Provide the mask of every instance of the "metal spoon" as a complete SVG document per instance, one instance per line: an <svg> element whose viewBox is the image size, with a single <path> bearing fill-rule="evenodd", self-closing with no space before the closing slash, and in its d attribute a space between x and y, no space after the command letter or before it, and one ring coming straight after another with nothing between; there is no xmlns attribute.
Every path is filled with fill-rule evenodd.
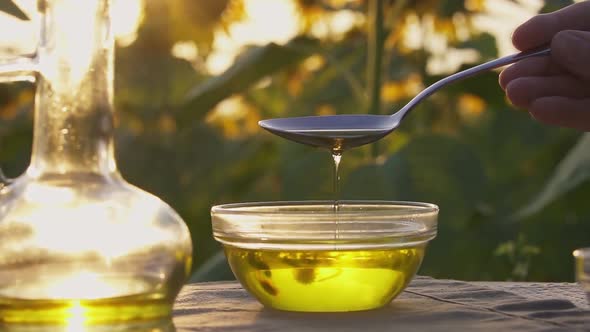
<svg viewBox="0 0 590 332"><path fill-rule="evenodd" d="M303 144L325 148L335 151L340 151L374 142L382 138L396 129L404 118L417 104L441 88L456 81L493 69L517 62L526 58L538 56L546 56L550 54L550 48L546 47L511 55L490 61L451 75L438 81L426 88L401 109L393 115L349 115L315 116L270 119L259 121L259 125L272 133L287 139Z"/></svg>

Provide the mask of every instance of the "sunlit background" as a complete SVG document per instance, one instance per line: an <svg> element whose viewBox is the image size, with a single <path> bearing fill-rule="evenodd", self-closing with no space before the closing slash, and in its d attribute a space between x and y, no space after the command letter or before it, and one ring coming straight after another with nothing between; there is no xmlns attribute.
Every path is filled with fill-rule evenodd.
<svg viewBox="0 0 590 332"><path fill-rule="evenodd" d="M237 21L225 26L218 26L213 28L212 50L204 64L210 74L219 74L226 70L246 45L262 45L269 42L284 43L301 33L301 21L305 19L305 14L298 11L296 0L249 0L239 4L222 5L238 7L233 9L239 12ZM509 0L498 0L473 17L474 26L481 31L487 31L497 37L500 54L504 55L514 50L507 37L521 21L537 12L543 4L542 0L523 0L516 4ZM137 37L138 29L144 18L144 2L157 0L113 0L114 14L113 23L117 36L119 46L126 47L132 44ZM26 21L16 20L6 13L0 13L0 26L10 26L12 29L1 29L0 34L0 44L4 50L22 53L34 50L36 37L38 33L37 26ZM340 38L353 28L366 24L364 15L353 10L343 9L330 14L315 22L308 28L313 36L321 38ZM408 47L416 49L424 46L422 30L430 28L420 23L416 15L410 15L407 19L409 24L404 42ZM199 50L197 45L189 40L177 40L170 52L176 57L193 62L199 60ZM427 38L428 49L439 54L447 50L445 37L432 35ZM15 2L26 12L34 18L37 0L19 0ZM457 54L447 55L438 61L450 63L455 66L467 57ZM467 8L477 9L483 1L466 1ZM435 63L433 71L443 71L445 67ZM468 31L463 31L464 38L468 38ZM465 18L457 16L458 24Z"/></svg>
<svg viewBox="0 0 590 332"><path fill-rule="evenodd" d="M120 168L127 180L161 197L178 211L191 229L195 251L195 281L227 279L232 277L211 234L209 210L213 204L261 200L332 199L330 156L325 152L283 141L259 130L257 121L268 117L367 112L372 108L367 96L373 74L367 72L367 0L113 0L118 47L116 61L117 154ZM589 139L574 131L546 127L531 120L527 113L512 108L506 101L494 71L444 89L419 107L400 130L376 145L352 150L342 158L342 198L356 199L418 200L441 205L440 228L420 273L440 277L492 280L573 280L572 249L587 245L590 223L588 173L584 154ZM539 12L556 10L572 1L513 0L417 1L386 1L379 104L372 109L384 114L394 112L424 87L447 73L516 51L510 44L511 31L520 23ZM17 176L27 167L30 153L33 87L25 83L0 86L0 163L8 175ZM35 52L37 31L36 0L15 1L32 20L26 23L0 12L0 52L8 56Z"/></svg>

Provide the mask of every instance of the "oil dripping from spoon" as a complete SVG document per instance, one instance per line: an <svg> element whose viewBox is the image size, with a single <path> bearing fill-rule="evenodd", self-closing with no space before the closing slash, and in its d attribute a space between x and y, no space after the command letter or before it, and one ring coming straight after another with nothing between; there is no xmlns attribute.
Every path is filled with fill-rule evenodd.
<svg viewBox="0 0 590 332"><path fill-rule="evenodd" d="M334 215L335 221L335 225L334 240L338 240L340 235L339 232L339 217L338 213L340 208L340 202L339 204L340 196L340 165L343 153L342 144L341 140L336 139L332 147L331 152L334 167L333 170L333 188L334 196L333 207L332 207Z"/></svg>

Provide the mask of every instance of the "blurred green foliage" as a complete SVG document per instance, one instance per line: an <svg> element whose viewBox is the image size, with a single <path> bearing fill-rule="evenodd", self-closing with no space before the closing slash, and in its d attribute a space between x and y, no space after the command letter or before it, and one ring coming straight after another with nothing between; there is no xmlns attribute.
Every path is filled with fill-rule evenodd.
<svg viewBox="0 0 590 332"><path fill-rule="evenodd" d="M232 277L211 234L209 208L215 204L246 201L332 199L332 157L326 152L288 142L257 129L257 120L280 116L365 112L369 106L367 87L367 27L359 23L340 36L315 36L311 26L344 9L366 17L367 1L295 0L301 19L301 34L285 44L253 45L244 49L230 68L220 75L211 75L203 64L213 49L214 31L228 27L244 18L242 0L146 0L144 19L135 42L116 51L117 160L125 179L163 198L179 212L190 227L195 249L196 274L193 280L212 280ZM586 203L590 192L590 145L588 137L574 131L547 127L532 121L526 112L511 109L497 83L497 73L486 73L446 88L425 101L396 132L375 145L346 152L342 164L342 199L416 200L436 203L441 207L438 237L431 244L420 273L437 277L489 280L573 280L572 250L590 242L590 206ZM499 55L494 36L474 29L471 18L485 9L486 0L384 1L383 56L378 109L383 114L402 107L420 88L442 78L425 70L435 55L425 42L418 48L408 48L401 38L412 23L432 27L429 33L444 37L447 49L475 51L480 62ZM28 165L32 131L31 110L33 86L26 84L0 85L0 163L8 175L17 176ZM172 56L171 50L176 41L193 41L200 52L192 63ZM227 114L221 111L229 97L237 111ZM547 1L543 10L555 10L557 1ZM8 0L1 0L0 10L9 8L16 13ZM570 3L562 0L558 7Z"/></svg>

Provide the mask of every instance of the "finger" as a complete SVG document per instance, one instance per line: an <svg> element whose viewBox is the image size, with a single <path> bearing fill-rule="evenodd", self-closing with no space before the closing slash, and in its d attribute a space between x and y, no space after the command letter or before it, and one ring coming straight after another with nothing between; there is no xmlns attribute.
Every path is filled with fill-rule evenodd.
<svg viewBox="0 0 590 332"><path fill-rule="evenodd" d="M500 86L505 90L507 85L513 80L520 77L535 76L549 76L563 73L563 70L552 61L550 57L545 56L541 57L536 57L524 59L513 65L505 69L500 73L499 80Z"/></svg>
<svg viewBox="0 0 590 332"><path fill-rule="evenodd" d="M564 97L545 97L537 99L533 102L529 111L532 116L540 122L552 125L572 128L590 132L590 99L575 99Z"/></svg>
<svg viewBox="0 0 590 332"><path fill-rule="evenodd" d="M590 32L582 31L566 30L556 34L551 43L551 59L557 64L567 71L580 78L586 80L590 80Z"/></svg>
<svg viewBox="0 0 590 332"><path fill-rule="evenodd" d="M564 8L560 10L547 14L537 15L521 25L514 31L512 38L513 43L516 48L523 51L549 43L555 34L563 30L590 30L590 21L588 18L588 12L590 12L590 1L585 1Z"/></svg>
<svg viewBox="0 0 590 332"><path fill-rule="evenodd" d="M513 105L523 108L529 108L535 100L543 97L554 96L560 96L574 98L584 98L590 95L590 87L588 84L570 76L547 76L543 77L523 77L515 79L507 85L506 93Z"/></svg>

